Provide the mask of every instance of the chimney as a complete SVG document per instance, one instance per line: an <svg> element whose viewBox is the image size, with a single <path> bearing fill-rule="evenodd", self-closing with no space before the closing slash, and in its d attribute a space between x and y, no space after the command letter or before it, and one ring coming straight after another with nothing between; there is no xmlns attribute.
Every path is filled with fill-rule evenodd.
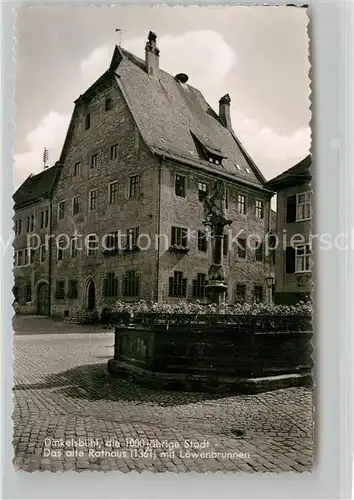
<svg viewBox="0 0 354 500"><path fill-rule="evenodd" d="M231 99L228 93L219 100L219 116L223 123L226 128L231 130L232 128L230 113L230 107Z"/></svg>
<svg viewBox="0 0 354 500"><path fill-rule="evenodd" d="M145 46L145 64L147 72L150 76L157 78L158 74L159 66L159 50L156 45L156 38L157 38L156 34L150 31L148 36L148 40Z"/></svg>

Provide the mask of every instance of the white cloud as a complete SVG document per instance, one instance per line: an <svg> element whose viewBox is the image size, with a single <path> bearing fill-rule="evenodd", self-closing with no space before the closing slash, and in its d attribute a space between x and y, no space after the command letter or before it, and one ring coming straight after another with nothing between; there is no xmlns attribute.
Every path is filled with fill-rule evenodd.
<svg viewBox="0 0 354 500"><path fill-rule="evenodd" d="M303 127L298 129L289 134L279 134L268 126L262 126L255 120L242 116L238 113L232 113L232 124L236 134L259 167L264 175L268 179L277 175L281 172L294 165L309 153L311 142L310 127Z"/></svg>
<svg viewBox="0 0 354 500"><path fill-rule="evenodd" d="M211 30L201 30L197 31L189 31L181 35L167 35L157 39L160 50L160 67L173 74L183 72L188 74L190 84L201 90L210 104L217 103L220 96L232 90L225 87L228 80L227 76L237 63L237 55L220 34ZM309 129L305 127L286 135L281 135L267 126L261 126L257 121L233 112L232 119L234 130L258 165L266 178L270 178L293 165L308 153L310 145ZM58 159L69 122L70 117L52 111L42 118L38 126L26 136L30 151L15 155L15 183L17 187L31 172L35 173L42 169L42 156L44 147L49 148L50 158L49 164L53 164ZM80 65L81 82L79 86L82 92L98 79L108 68L112 54L112 46L105 46L95 49ZM124 48L144 59L145 38L135 38L123 42Z"/></svg>
<svg viewBox="0 0 354 500"><path fill-rule="evenodd" d="M81 76L83 83L83 89L84 89L90 86L108 69L112 55L112 48L107 46L95 49L89 56L80 63L80 68Z"/></svg>
<svg viewBox="0 0 354 500"><path fill-rule="evenodd" d="M237 62L237 57L235 52L226 42L220 34L212 30L200 30L196 31L189 31L181 35L167 35L162 37L157 40L160 50L160 67L168 72L172 74L185 73L189 76L189 83L193 86L207 92L207 90L219 85L232 69ZM145 40L141 38L135 38L124 43L124 48L144 59L144 54Z"/></svg>
<svg viewBox="0 0 354 500"><path fill-rule="evenodd" d="M54 111L51 111L41 119L36 128L29 133L26 139L29 146L29 151L25 153L14 154L14 181L16 189L27 177L31 173L39 173L43 168L43 163L42 159L43 155L44 147L47 147L49 151L49 158L48 165L53 165L58 160L71 116L60 114Z"/></svg>
<svg viewBox="0 0 354 500"><path fill-rule="evenodd" d="M237 57L232 48L228 45L220 34L212 30L201 30L197 31L189 31L181 35L167 35L157 39L160 50L160 67L173 74L182 73L188 74L190 84L201 89L207 94L216 98L221 96L220 85L237 62ZM94 50L80 65L81 76L85 85L89 86L96 80L108 69L112 53L111 47L104 46ZM123 48L143 59L146 40L142 38L136 38L124 41ZM214 96L213 89L217 88L218 95Z"/></svg>

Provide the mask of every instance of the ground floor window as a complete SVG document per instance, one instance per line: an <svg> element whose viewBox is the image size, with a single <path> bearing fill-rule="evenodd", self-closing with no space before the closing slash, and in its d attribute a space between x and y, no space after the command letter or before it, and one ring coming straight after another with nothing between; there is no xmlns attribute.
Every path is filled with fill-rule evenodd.
<svg viewBox="0 0 354 500"><path fill-rule="evenodd" d="M78 282L75 280L69 280L68 283L68 298L73 299L77 299L78 295Z"/></svg>
<svg viewBox="0 0 354 500"><path fill-rule="evenodd" d="M65 297L65 281L61 280L57 281L56 280L55 294L55 298L58 299L64 299Z"/></svg>
<svg viewBox="0 0 354 500"><path fill-rule="evenodd" d="M246 300L246 285L244 284L238 283L236 284L235 301L237 303L244 303Z"/></svg>
<svg viewBox="0 0 354 500"><path fill-rule="evenodd" d="M174 227L174 225L171 229L171 246L176 245L184 247L187 247L188 243L188 228Z"/></svg>
<svg viewBox="0 0 354 500"><path fill-rule="evenodd" d="M124 296L135 297L139 296L140 288L140 278L138 274L137 274L135 270L132 270L127 272L123 278L123 288L122 292Z"/></svg>
<svg viewBox="0 0 354 500"><path fill-rule="evenodd" d="M310 260L311 252L310 245L304 245L302 246L296 246L295 249L295 272L305 272L310 271Z"/></svg>
<svg viewBox="0 0 354 500"><path fill-rule="evenodd" d="M31 283L27 283L25 286L25 301L27 302L31 302L32 298L32 287Z"/></svg>
<svg viewBox="0 0 354 500"><path fill-rule="evenodd" d="M114 272L109 272L104 279L103 284L103 296L106 297L117 297L118 295L118 278L116 277Z"/></svg>
<svg viewBox="0 0 354 500"><path fill-rule="evenodd" d="M205 298L206 296L206 275L202 273L197 273L197 278L193 280L193 288L192 293L193 297L198 298Z"/></svg>
<svg viewBox="0 0 354 500"><path fill-rule="evenodd" d="M174 276L169 278L169 296L174 297L186 297L187 293L187 278L184 278L182 272L176 272L178 271L174 272Z"/></svg>
<svg viewBox="0 0 354 500"><path fill-rule="evenodd" d="M254 288L254 301L257 303L262 303L263 301L263 286L259 285L256 285Z"/></svg>

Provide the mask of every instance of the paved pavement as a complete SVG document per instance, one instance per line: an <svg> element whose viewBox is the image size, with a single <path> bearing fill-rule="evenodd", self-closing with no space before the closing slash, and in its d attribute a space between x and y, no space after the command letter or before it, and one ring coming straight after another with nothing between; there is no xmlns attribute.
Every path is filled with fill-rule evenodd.
<svg viewBox="0 0 354 500"><path fill-rule="evenodd" d="M107 470L132 471L174 472L241 471L277 472L284 471L302 472L310 470L313 458L312 421L312 392L305 388L288 389L256 395L217 396L197 393L163 392L139 388L126 381L110 378L106 369L107 362L113 355L113 333L108 331L97 333L92 331L94 327L79 327L41 318L16 318L14 342L14 467L26 471ZM46 334L35 334L36 330Z"/></svg>

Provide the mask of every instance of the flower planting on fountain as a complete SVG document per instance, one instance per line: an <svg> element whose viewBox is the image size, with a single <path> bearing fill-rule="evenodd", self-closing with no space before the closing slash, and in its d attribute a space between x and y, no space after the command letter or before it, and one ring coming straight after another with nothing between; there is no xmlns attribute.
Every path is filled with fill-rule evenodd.
<svg viewBox="0 0 354 500"><path fill-rule="evenodd" d="M245 303L243 304L222 304L219 306L213 303L207 304L200 302L194 302L180 301L176 303L161 303L141 301L129 303L119 301L115 304L114 311L118 313L140 314L147 313L160 314L164 315L169 314L174 315L178 314L200 316L198 315L225 314L229 316L241 316L250 315L255 316L259 315L264 316L313 316L313 304L310 302L299 302L298 304L290 306L282 305L269 305L264 303L254 304Z"/></svg>

